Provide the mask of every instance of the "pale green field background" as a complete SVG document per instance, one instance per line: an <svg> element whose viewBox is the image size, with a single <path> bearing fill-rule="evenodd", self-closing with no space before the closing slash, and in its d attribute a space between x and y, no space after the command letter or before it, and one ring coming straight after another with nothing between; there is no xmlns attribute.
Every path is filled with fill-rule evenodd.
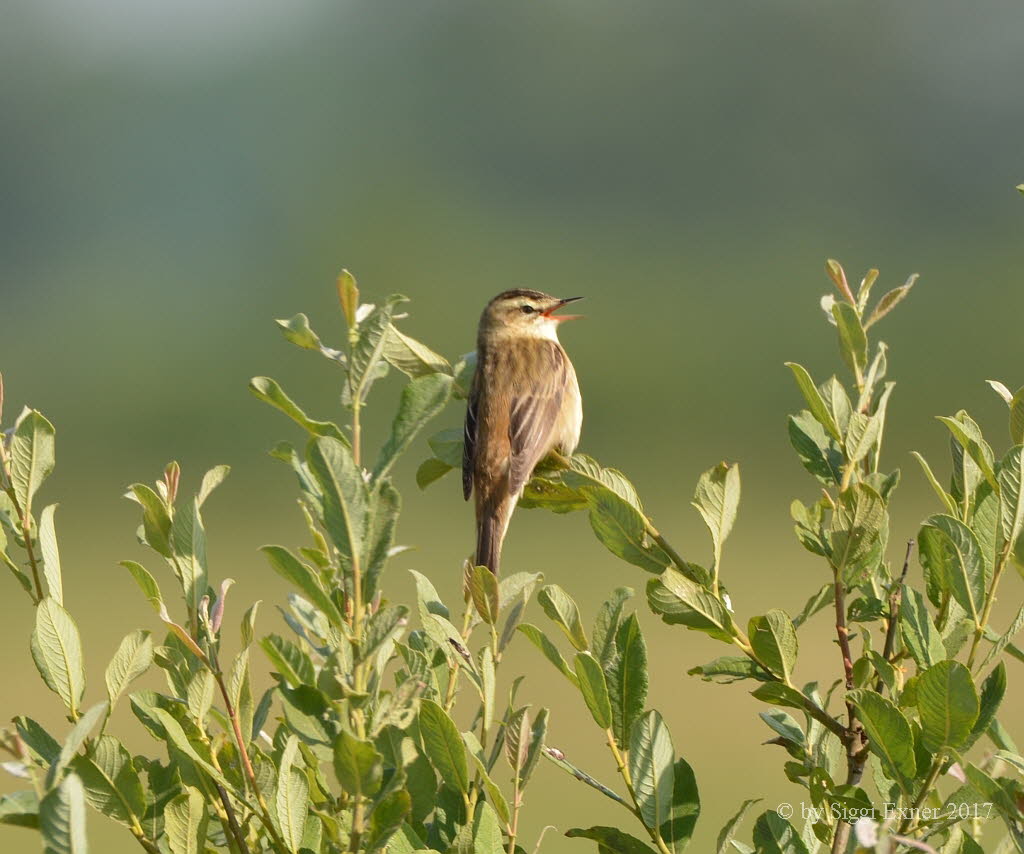
<svg viewBox="0 0 1024 854"><path fill-rule="evenodd" d="M264 542L301 542L291 475L264 451L294 431L245 391L250 375L272 374L318 417L340 417L329 365L282 342L271 319L304 310L328 341L340 331L332 280L342 265L355 271L368 297L399 291L413 298L406 329L452 357L470 349L481 304L502 288L526 285L569 296L584 294L587 319L563 331L581 380L586 412L582 449L632 476L656 521L684 555L706 563L710 549L689 501L698 474L722 458L741 461L745 497L723 571L742 619L777 605L793 611L826 576L792 537L787 505L816 491L789 449L784 417L800 405L784 360L799 360L822 378L839 364L832 333L818 310L825 256L838 257L856 278L870 265L881 267L880 290L922 273L911 299L881 326L896 380L885 465L905 470L893 509L892 561L936 505L908 453L919 448L946 472L944 430L931 416L969 408L1001 451L1006 446L1005 409L983 380L1024 385L1022 257L1024 138L1024 9L1017 3L654 3L567 2L540 4L51 0L7 3L0 19L0 350L10 419L26 401L58 425L58 471L39 500L57 502L68 605L82 625L91 682L87 700L99 700L103 666L124 633L157 621L116 561L138 556L133 506L119 496L132 480L155 478L167 459L181 459L190 485L213 463L230 463L235 471L208 506L213 576L236 578L231 619L259 597L263 633L284 628L274 608L287 591L255 551ZM695 767L705 806L693 850L704 851L742 798L800 802L744 686L707 686L684 672L726 650L696 634L664 627L637 604L652 652L652 703L668 717L677 749ZM576 594L589 617L614 585L643 586L646 575L613 559L593 538L585 518L521 512L514 521L505 566L539 571ZM407 568L424 570L452 600L473 524L454 477L420 495L411 477L425 442L396 473L406 502L399 539L418 548L394 561L388 585L397 600L410 596ZM549 742L605 780L615 773L581 701L524 640L505 670L529 669L522 697L553 708ZM4 657L0 720L26 712L61 732L65 726L27 656L32 610L12 579L2 578L0 628ZM541 827L612 822L610 804L545 762L527 794L524 839L531 847ZM830 683L839 663L826 618L805 627L798 677ZM95 851L132 851L128 835L90 815ZM374 393L368 435L378 442L398 385L390 381ZM1020 719L1022 668L1012 661L1005 719ZM27 831L0 828L3 851L38 850ZM123 708L118 721L137 748L157 749ZM1000 619L1024 597L1019 576L1006 581ZM590 850L551 832L543 852ZM455 406L433 426L457 426L462 416Z"/></svg>

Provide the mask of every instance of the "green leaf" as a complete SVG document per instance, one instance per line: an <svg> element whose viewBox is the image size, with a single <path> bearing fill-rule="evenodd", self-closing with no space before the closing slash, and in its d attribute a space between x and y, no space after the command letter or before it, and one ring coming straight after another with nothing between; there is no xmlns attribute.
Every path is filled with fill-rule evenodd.
<svg viewBox="0 0 1024 854"><path fill-rule="evenodd" d="M132 561L123 561L119 564L126 567L132 575L140 589L151 605L158 614L164 610L162 596L158 584L150 573L139 563Z"/></svg>
<svg viewBox="0 0 1024 854"><path fill-rule="evenodd" d="M601 469L583 474L575 469L564 474L563 479L568 485L575 485L578 492L586 501L589 508L589 521L596 537L616 556L649 572L658 573L671 564L671 560L661 547L648 537L643 513L631 484L614 469ZM590 469L590 461L578 454L573 457L573 466ZM565 509L573 509L571 501Z"/></svg>
<svg viewBox="0 0 1024 854"><path fill-rule="evenodd" d="M108 734L99 738L88 756L78 755L73 759L72 766L83 782L86 798L90 805L103 815L130 827L142 819L146 809L146 800L141 780L125 747Z"/></svg>
<svg viewBox="0 0 1024 854"><path fill-rule="evenodd" d="M518 630L527 637L558 670L576 686L579 687L579 681L576 675L565 660L557 648L539 628L529 623L519 625Z"/></svg>
<svg viewBox="0 0 1024 854"><path fill-rule="evenodd" d="M774 709L767 712L759 712L759 717L775 732L783 738L801 747L806 745L806 736L796 720L790 715L780 709Z"/></svg>
<svg viewBox="0 0 1024 854"><path fill-rule="evenodd" d="M857 708L858 716L868 736L870 749L879 756L894 779L914 779L916 772L916 764L913 746L913 736L910 725L903 713L891 702L873 691L860 690L847 693L847 699Z"/></svg>
<svg viewBox="0 0 1024 854"><path fill-rule="evenodd" d="M961 755L965 754L988 730L995 718L1004 697L1007 685L1005 666L1004 662L999 662L982 684L979 701L979 714L973 725L969 736L959 749Z"/></svg>
<svg viewBox="0 0 1024 854"><path fill-rule="evenodd" d="M462 736L468 752L484 785L488 799L498 814L502 821L508 824L511 819L511 812L507 802L499 787L492 780L483 755L483 749L475 735L470 732L463 732Z"/></svg>
<svg viewBox="0 0 1024 854"><path fill-rule="evenodd" d="M904 641L912 657L921 669L927 668L946 658L941 636L933 624L923 595L915 589L905 585L902 589L902 603L899 616L899 621Z"/></svg>
<svg viewBox="0 0 1024 854"><path fill-rule="evenodd" d="M253 731L254 699L252 691L249 667L249 648L243 648L234 659L231 670L228 684L229 694L238 716L241 730L244 738L248 741Z"/></svg>
<svg viewBox="0 0 1024 854"><path fill-rule="evenodd" d="M1024 528L1024 447L1017 445L1007 453L999 469L998 482L1000 488L1002 517L1002 528L1003 540L1010 544L1011 550L1018 541Z"/></svg>
<svg viewBox="0 0 1024 854"><path fill-rule="evenodd" d="M502 833L494 811L490 804L483 802L478 810L473 835L473 854L503 854L504 849Z"/></svg>
<svg viewBox="0 0 1024 854"><path fill-rule="evenodd" d="M842 442L842 435L836 422L820 393L806 369L797 363L787 362L786 366L790 368L807 404L811 414L837 442Z"/></svg>
<svg viewBox="0 0 1024 854"><path fill-rule="evenodd" d="M979 714L979 699L969 670L959 662L947 660L930 667L920 675L917 684L917 704L922 723L924 746L932 753L944 748L958 748L966 741Z"/></svg>
<svg viewBox="0 0 1024 854"><path fill-rule="evenodd" d="M231 785L220 771L207 759L198 752L196 747L190 742L181 725L169 712L162 708L153 706L145 709L145 715L163 729L166 741L189 759L200 769L221 785L230 788ZM140 694L134 694L129 697L138 712L139 708L136 702Z"/></svg>
<svg viewBox="0 0 1024 854"><path fill-rule="evenodd" d="M723 826L717 838L715 854L731 854L731 848L730 843L734 834L751 806L759 802L761 799L751 799L743 802L736 814Z"/></svg>
<svg viewBox="0 0 1024 854"><path fill-rule="evenodd" d="M61 746L42 726L32 719L22 716L14 717L14 723L19 737L28 749L30 758L39 764L50 765L56 761L61 751Z"/></svg>
<svg viewBox="0 0 1024 854"><path fill-rule="evenodd" d="M367 528L368 515L367 511L368 493L360 468L356 466L350 450L344 443L330 437L320 437L310 441L307 450L307 457L310 468L323 493L323 510L325 527L331 540L346 561L350 561L362 554Z"/></svg>
<svg viewBox="0 0 1024 854"><path fill-rule="evenodd" d="M305 773L296 764L296 756L299 744L297 735L291 734L288 739L283 750L278 775L278 782L276 796L276 808L281 834L288 849L296 854L302 842L308 810L309 787Z"/></svg>
<svg viewBox="0 0 1024 854"><path fill-rule="evenodd" d="M593 826L589 828L572 828L564 833L566 837L591 839L599 843L599 852L614 852L614 854L654 854L654 850L645 843L617 828L605 826Z"/></svg>
<svg viewBox="0 0 1024 854"><path fill-rule="evenodd" d="M1018 851L1024 842L1018 827L1020 821L1021 811L1016 801L1017 792L1003 785L1012 781L993 778L972 763L967 763L963 768L970 786L974 791L981 795L981 799L992 804L1006 822L1008 829L1015 833L1015 843Z"/></svg>
<svg viewBox="0 0 1024 854"><path fill-rule="evenodd" d="M842 493L836 506L828 533L831 564L848 583L859 579L864 573L873 569L872 563L879 559L878 546L883 541L888 529L888 517L884 501L877 492L864 483L856 483Z"/></svg>
<svg viewBox="0 0 1024 854"><path fill-rule="evenodd" d="M587 650L589 645L576 602L559 585L547 585L541 589L538 595L538 601L547 616L557 624L576 649L581 650Z"/></svg>
<svg viewBox="0 0 1024 854"><path fill-rule="evenodd" d="M390 852L394 850L386 844L402 826L405 820L410 814L412 806L412 798L407 791L397 790L390 793L374 805L370 818L370 830L365 849L369 852L382 851ZM306 850L309 846L304 844L302 850Z"/></svg>
<svg viewBox="0 0 1024 854"><path fill-rule="evenodd" d="M723 545L731 530L736 518L740 496L740 475L738 463L732 465L722 462L701 475L695 492L693 505L701 515L711 534L714 548L716 574L720 565Z"/></svg>
<svg viewBox="0 0 1024 854"><path fill-rule="evenodd" d="M598 726L602 729L607 729L611 726L612 716L608 689L601 663L592 655L588 652L578 652L575 658L575 671L578 681L580 691L591 714Z"/></svg>
<svg viewBox="0 0 1024 854"><path fill-rule="evenodd" d="M354 400L363 400L374 380L379 376L378 371L389 337L387 333L391 326L394 307L407 299L400 295L392 295L382 304L374 308L358 326L358 336L349 354L349 379L352 396Z"/></svg>
<svg viewBox="0 0 1024 854"><path fill-rule="evenodd" d="M848 460L853 463L858 463L866 457L878 441L882 431L882 422L880 418L863 414L859 412L852 412L846 437L846 451Z"/></svg>
<svg viewBox="0 0 1024 854"><path fill-rule="evenodd" d="M549 709L541 708L534 719L526 755L520 774L521 779L520 783L521 787L525 787L538 761L546 739L549 713Z"/></svg>
<svg viewBox="0 0 1024 854"><path fill-rule="evenodd" d="M418 603L422 614L435 614L450 620L450 611L441 600L433 584L425 575L414 570L410 570L416 586Z"/></svg>
<svg viewBox="0 0 1024 854"><path fill-rule="evenodd" d="M171 530L171 521L165 501L150 487L144 484L134 484L126 495L130 499L136 501L143 510L142 541L166 558L171 559L173 555L170 544Z"/></svg>
<svg viewBox="0 0 1024 854"><path fill-rule="evenodd" d="M672 805L672 795L674 788L674 749L668 728L657 711L651 711L635 721L631 729L629 745L629 770L642 820L647 827L654 829L668 821Z"/></svg>
<svg viewBox="0 0 1024 854"><path fill-rule="evenodd" d="M277 382L268 377L254 377L249 384L250 390L257 398L269 404L282 412L302 427L310 434L314 436L329 436L347 444L346 439L336 424L329 422L311 420L282 389Z"/></svg>
<svg viewBox="0 0 1024 854"><path fill-rule="evenodd" d="M611 597L602 604L595 621L591 636L591 648L596 658L601 662L602 666L606 666L615 650L615 636L621 622L623 609L626 601L635 594L631 587L618 587L613 593Z"/></svg>
<svg viewBox="0 0 1024 854"><path fill-rule="evenodd" d="M461 793L467 793L469 788L469 775L465 748L458 730L453 721L440 705L430 699L425 699L421 702L419 714L419 725L424 751L445 782Z"/></svg>
<svg viewBox="0 0 1024 854"><path fill-rule="evenodd" d="M171 537L173 548L177 558L176 564L180 571L184 597L190 618L199 613L202 597L206 595L207 587L207 565L206 536L198 501L194 499L175 513L171 528Z"/></svg>
<svg viewBox="0 0 1024 854"><path fill-rule="evenodd" d="M395 531L400 510L401 500L398 492L387 478L377 482L370 502L368 530L364 552L364 597L371 598L377 593L380 575L393 552Z"/></svg>
<svg viewBox="0 0 1024 854"><path fill-rule="evenodd" d="M766 670L746 656L724 656L715 659L707 664L694 667L687 671L688 675L696 675L701 677L703 681L728 684L745 679L754 679L764 682L772 681L774 677Z"/></svg>
<svg viewBox="0 0 1024 854"><path fill-rule="evenodd" d="M977 466L986 480L995 488L996 482L994 467L994 456L991 448L984 439L980 428L966 412L962 410L953 417L939 416L938 420L946 425L955 441L960 445L970 458Z"/></svg>
<svg viewBox="0 0 1024 854"><path fill-rule="evenodd" d="M282 331L286 339L300 348L319 352L322 347L321 341L315 332L310 328L307 316L302 312L288 319L276 319L275 321Z"/></svg>
<svg viewBox="0 0 1024 854"><path fill-rule="evenodd" d="M361 643L356 658L359 662L367 660L389 641L400 636L403 630L408 613L406 606L400 605L382 608L372 615Z"/></svg>
<svg viewBox="0 0 1024 854"><path fill-rule="evenodd" d="M464 431L460 428L451 428L439 432L428 438L428 443L436 458L453 468L461 468L464 449Z"/></svg>
<svg viewBox="0 0 1024 854"><path fill-rule="evenodd" d="M647 649L635 614L631 614L620 627L616 635L616 653L605 669L606 679L612 711L612 728L617 744L622 748L626 747L633 724L642 713L646 702L649 680L647 665Z"/></svg>
<svg viewBox="0 0 1024 854"><path fill-rule="evenodd" d="M1024 605L1022 605L1018 611L1016 616L1005 633L996 639L985 660L984 665L1000 656L1005 649L1010 646L1013 638L1024 626Z"/></svg>
<svg viewBox="0 0 1024 854"><path fill-rule="evenodd" d="M199 491L197 495L197 500L200 506L204 503L209 496L226 478L230 472L230 466L221 464L213 467L204 474Z"/></svg>
<svg viewBox="0 0 1024 854"><path fill-rule="evenodd" d="M39 818L44 854L87 854L88 848L86 833L86 807L83 785L78 776L72 773L66 776L62 782L43 797L40 803Z"/></svg>
<svg viewBox="0 0 1024 854"><path fill-rule="evenodd" d="M1009 428L1012 442L1016 445L1024 443L1024 386L1015 392L1010 403Z"/></svg>
<svg viewBox="0 0 1024 854"><path fill-rule="evenodd" d="M921 528L918 538L920 560L925 569L940 586L942 590L949 592L976 623L982 610L988 581L980 549L976 537L968 527L953 517L939 514L929 517Z"/></svg>
<svg viewBox="0 0 1024 854"><path fill-rule="evenodd" d="M529 752L531 733L527 715L529 708L524 706L508 714L508 720L505 730L505 738L504 742L506 759L513 771L513 779L521 779L524 766Z"/></svg>
<svg viewBox="0 0 1024 854"><path fill-rule="evenodd" d="M723 602L706 589L672 568L666 570L658 577L649 581L646 589L648 601L652 610L659 614L666 623L683 625L690 629L703 632L716 639L731 642L736 630L731 617Z"/></svg>
<svg viewBox="0 0 1024 854"><path fill-rule="evenodd" d="M758 854L808 854L807 849L800 836L788 821L784 819L774 810L769 810L761 814L756 821L753 832L753 840Z"/></svg>
<svg viewBox="0 0 1024 854"><path fill-rule="evenodd" d="M415 436L424 425L444 408L450 398L454 380L449 374L434 373L411 380L403 389L398 410L392 425L391 434L381 451L373 473L374 478L378 479L388 472L401 453L407 449Z"/></svg>
<svg viewBox="0 0 1024 854"><path fill-rule="evenodd" d="M35 495L42 483L53 471L55 464L55 432L51 423L38 411L26 410L17 421L13 435L10 440L10 479L21 513L29 513Z"/></svg>
<svg viewBox="0 0 1024 854"><path fill-rule="evenodd" d="M808 410L803 410L796 415L788 416L788 431L791 444L805 469L826 485L839 484L842 478L843 455L840 446Z"/></svg>
<svg viewBox="0 0 1024 854"><path fill-rule="evenodd" d="M771 609L766 615L752 618L748 628L750 642L759 661L771 672L778 676L786 683L790 682L798 651L798 640L794 624L786 613L778 609Z"/></svg>
<svg viewBox="0 0 1024 854"><path fill-rule="evenodd" d="M867 272L862 280L857 293L857 308L862 314L866 307L870 294L872 288L879 274L877 269L872 268Z"/></svg>
<svg viewBox="0 0 1024 854"><path fill-rule="evenodd" d="M18 826L35 829L39 829L39 810L40 806L38 796L33 790L22 790L0 795L0 825Z"/></svg>
<svg viewBox="0 0 1024 854"><path fill-rule="evenodd" d="M58 545L55 532L54 521L54 515L57 505L53 504L44 508L40 515L38 532L38 536L48 596L59 604L63 606L63 585Z"/></svg>
<svg viewBox="0 0 1024 854"><path fill-rule="evenodd" d="M360 740L343 729L335 739L333 751L333 762L335 774L343 790L353 796L373 796L380 790L383 772L383 758L371 742Z"/></svg>
<svg viewBox="0 0 1024 854"><path fill-rule="evenodd" d="M416 482L418 487L422 490L445 475L454 468L436 457L430 457L422 462L418 468L416 474Z"/></svg>
<svg viewBox="0 0 1024 854"><path fill-rule="evenodd" d="M280 576L303 592L322 613L336 626L342 625L344 621L342 615L333 601L323 589L313 570L299 561L284 546L268 545L260 548L268 557L272 567Z"/></svg>
<svg viewBox="0 0 1024 854"><path fill-rule="evenodd" d="M673 854L682 854L691 840L701 808L699 794L693 770L684 759L680 758L675 761L673 768L674 787L672 793L672 802L668 820L659 827L659 833Z"/></svg>
<svg viewBox="0 0 1024 854"><path fill-rule="evenodd" d="M915 273L902 285L886 293L879 301L871 315L864 324L865 331L884 317L900 302L907 296L918 278L918 274Z"/></svg>
<svg viewBox="0 0 1024 854"><path fill-rule="evenodd" d="M837 302L833 305L832 313L835 320L839 336L840 352L843 360L850 370L859 376L867 366L867 339L859 317L855 307L846 302Z"/></svg>
<svg viewBox="0 0 1024 854"><path fill-rule="evenodd" d="M202 854L206 849L208 818L204 797L197 788L186 786L184 792L171 800L165 807L164 814L166 838L172 854Z"/></svg>
<svg viewBox="0 0 1024 854"><path fill-rule="evenodd" d="M78 718L61 747L60 751L48 770L45 783L46 788L51 788L58 782L63 771L71 762L88 737L102 719L106 717L109 711L109 705L106 701L91 707Z"/></svg>
<svg viewBox="0 0 1024 854"><path fill-rule="evenodd" d="M928 463L920 453L913 451L912 454L920 465L930 485L951 514L955 514L958 512L956 503L952 496L941 486Z"/></svg>
<svg viewBox="0 0 1024 854"><path fill-rule="evenodd" d="M476 566L471 569L469 586L472 600L477 611L483 621L489 625L494 625L498 621L500 605L499 584L496 576L486 566Z"/></svg>
<svg viewBox="0 0 1024 854"><path fill-rule="evenodd" d="M60 697L73 719L77 719L85 688L85 676L80 636L76 624L66 610L54 600L47 597L40 602L36 610L36 619L31 641L31 649L34 662L46 685Z"/></svg>
<svg viewBox="0 0 1024 854"><path fill-rule="evenodd" d="M810 618L823 609L834 602L834 585L831 583L825 583L818 591L809 598L800 612L792 621L794 626L798 628Z"/></svg>
<svg viewBox="0 0 1024 854"><path fill-rule="evenodd" d="M350 330L356 327L359 302L359 291L355 277L346 269L343 269L337 277L336 286L340 304L348 326Z"/></svg>
<svg viewBox="0 0 1024 854"><path fill-rule="evenodd" d="M111 710L129 683L144 673L153 661L153 647L149 631L138 630L126 636L121 642L105 673L105 681Z"/></svg>
<svg viewBox="0 0 1024 854"><path fill-rule="evenodd" d="M412 378L438 373L452 375L452 368L447 360L417 340L405 335L393 325L388 328L383 354L388 363Z"/></svg>

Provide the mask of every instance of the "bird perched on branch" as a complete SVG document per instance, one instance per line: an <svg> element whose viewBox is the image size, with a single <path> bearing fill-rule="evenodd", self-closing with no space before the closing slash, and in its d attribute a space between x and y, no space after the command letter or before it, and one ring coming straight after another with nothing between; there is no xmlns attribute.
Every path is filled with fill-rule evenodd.
<svg viewBox="0 0 1024 854"><path fill-rule="evenodd" d="M475 562L498 574L502 545L512 513L536 465L554 450L569 457L578 444L582 422L582 402L575 371L557 336L558 324L578 316L554 314L559 308L581 297L561 299L531 289L513 289L495 296L484 309L478 328L476 369L468 402L464 431L463 486L466 500L475 489L477 540Z"/></svg>

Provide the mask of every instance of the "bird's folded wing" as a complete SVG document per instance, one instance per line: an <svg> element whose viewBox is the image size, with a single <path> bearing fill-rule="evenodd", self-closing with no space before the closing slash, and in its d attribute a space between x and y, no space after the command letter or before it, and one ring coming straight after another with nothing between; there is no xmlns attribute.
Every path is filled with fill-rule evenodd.
<svg viewBox="0 0 1024 854"><path fill-rule="evenodd" d="M475 376L467 403L467 408L464 429L464 442L462 466L462 472L464 499L469 500L473 487L473 470L476 441L477 421L477 414L479 399L478 383Z"/></svg>
<svg viewBox="0 0 1024 854"><path fill-rule="evenodd" d="M511 454L509 477L509 490L514 496L522 489L538 462L551 450L553 433L560 413L565 392L568 365L565 353L556 345L544 347L542 352L531 367L528 380L511 400L509 431Z"/></svg>

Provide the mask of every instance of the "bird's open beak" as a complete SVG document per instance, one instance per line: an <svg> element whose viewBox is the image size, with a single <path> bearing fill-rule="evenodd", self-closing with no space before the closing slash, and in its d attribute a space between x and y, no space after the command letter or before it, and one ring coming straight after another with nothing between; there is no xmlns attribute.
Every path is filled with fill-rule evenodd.
<svg viewBox="0 0 1024 854"><path fill-rule="evenodd" d="M554 316L554 313L567 304L574 302L584 297L563 298L551 308L542 313L547 317L558 322L562 322L575 319L579 319L583 315L562 315Z"/></svg>

